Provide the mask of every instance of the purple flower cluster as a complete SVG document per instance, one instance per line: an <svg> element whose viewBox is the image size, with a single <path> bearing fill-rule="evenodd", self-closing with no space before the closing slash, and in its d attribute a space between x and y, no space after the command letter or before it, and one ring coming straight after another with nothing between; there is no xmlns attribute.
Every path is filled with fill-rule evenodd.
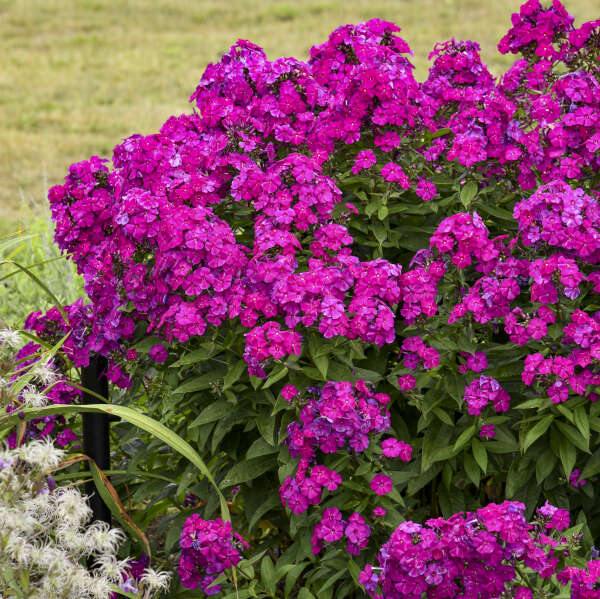
<svg viewBox="0 0 600 599"><path fill-rule="evenodd" d="M574 256L586 261L596 263L600 260L600 207L597 200L580 189L574 189L563 181L554 181L538 188L534 194L518 203L514 209L514 218L518 222L522 243L526 246L546 244L572 252Z"/></svg>
<svg viewBox="0 0 600 599"><path fill-rule="evenodd" d="M355 512L350 515L347 522L343 520L342 514L338 508L333 507L324 509L321 520L314 528L311 541L313 554L319 553L323 547L323 541L330 543L336 542L345 536L347 540L347 551L352 555L359 555L361 550L367 547L371 531L370 527L365 520L360 514Z"/></svg>
<svg viewBox="0 0 600 599"><path fill-rule="evenodd" d="M517 573L518 565L530 568L546 579L556 572L560 556L555 549L560 542L547 534L552 531L561 531L569 526L569 513L547 504L538 510L536 521L530 525L524 516L525 506L518 502L507 501L501 504L490 504L474 513L458 513L446 520L439 518L429 520L423 525L408 521L401 523L378 553L379 571L368 565L362 572L359 580L370 596L388 599L419 599L423 596L434 598L464 597L469 598L494 599L512 587L519 597L527 597L518 590L528 584ZM557 574L563 584L570 579L590 581L592 577L575 568L563 570ZM376 594L379 586L383 594ZM581 597L599 595L577 595Z"/></svg>
<svg viewBox="0 0 600 599"><path fill-rule="evenodd" d="M358 455L370 446L370 436L381 434L390 428L390 415L385 407L390 399L386 394L374 392L372 385L360 380L355 383L347 382L328 382L321 388L312 388L308 390L312 395L300 410L299 421L288 425L285 442L292 456L300 458L295 476L286 478L280 489L281 502L295 513L303 513L312 505L317 505L321 500L323 487L334 492L342 482L340 475L322 465L315 465L318 450L327 455L349 447ZM391 455L409 461L412 449L409 445L394 439L395 445L387 442L386 449Z"/></svg>
<svg viewBox="0 0 600 599"><path fill-rule="evenodd" d="M486 376L482 376L473 380L465 389L464 396L464 400L467 404L468 413L472 415L480 415L485 407L489 404L492 404L496 412L500 413L508 410L510 406L510 397L506 391L502 388L496 379Z"/></svg>
<svg viewBox="0 0 600 599"><path fill-rule="evenodd" d="M197 514L192 514L185 522L181 532L180 545L182 550L180 558L178 572L181 583L186 588L195 589L199 584L206 595L219 594L222 585L213 583L221 573L237 564L241 558L239 550L249 546L239 534L233 532L231 522L219 519L213 520L204 520Z"/></svg>

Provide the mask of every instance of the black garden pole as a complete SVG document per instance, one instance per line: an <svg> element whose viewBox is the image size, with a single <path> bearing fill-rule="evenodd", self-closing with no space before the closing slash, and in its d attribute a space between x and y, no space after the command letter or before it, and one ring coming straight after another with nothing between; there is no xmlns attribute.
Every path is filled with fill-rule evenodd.
<svg viewBox="0 0 600 599"><path fill-rule="evenodd" d="M83 431L83 443L84 453L96 462L99 468L104 471L110 469L110 452L109 421L108 414L82 413ZM105 375L107 367L107 360L100 356L93 356L88 366L82 369L82 378L81 382L83 387L103 397L108 398L108 381ZM85 486L85 491L89 498L94 520L99 520L111 524L111 513L108 507L97 492L94 482L90 481ZM92 404L99 403L100 399L83 391L82 404Z"/></svg>

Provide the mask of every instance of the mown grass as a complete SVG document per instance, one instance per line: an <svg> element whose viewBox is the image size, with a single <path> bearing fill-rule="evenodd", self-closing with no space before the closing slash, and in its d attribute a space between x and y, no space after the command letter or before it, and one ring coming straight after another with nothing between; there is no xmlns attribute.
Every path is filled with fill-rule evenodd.
<svg viewBox="0 0 600 599"><path fill-rule="evenodd" d="M509 25L510 13L517 9L521 0L326 0L259 0L0 0L0 224L0 231L15 228L21 206L43 201L48 186L61 182L69 164L95 154L109 156L114 145L133 132L151 133L170 115L190 110L187 100L207 63L216 60L237 38L246 38L264 47L271 58L283 55L306 57L310 45L323 41L337 25L377 17L397 22L414 51L417 77L425 77L428 54L436 42L450 37L480 41L484 58L494 72L499 73L513 58L499 56L494 47ZM567 0L569 9L579 21L600 16L598 0Z"/></svg>

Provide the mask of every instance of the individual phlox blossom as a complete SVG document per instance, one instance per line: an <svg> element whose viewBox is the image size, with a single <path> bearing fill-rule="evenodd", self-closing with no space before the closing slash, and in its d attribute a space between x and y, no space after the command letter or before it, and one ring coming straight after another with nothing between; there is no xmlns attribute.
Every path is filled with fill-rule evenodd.
<svg viewBox="0 0 600 599"><path fill-rule="evenodd" d="M241 536L233 532L231 522L225 522L219 518L214 520L203 520L199 514L192 514L184 523L180 538L180 545L182 551L179 563L178 572L181 583L186 588L193 589L200 585L205 594L210 595L218 594L222 588L220 584L212 584L222 572L236 565L240 561L241 557L239 550L248 546Z"/></svg>
<svg viewBox="0 0 600 599"><path fill-rule="evenodd" d="M270 358L276 359L280 359L287 355L300 355L301 351L301 342L302 338L300 334L292 330L282 330L280 324L272 321L260 326L256 327L246 334L246 345L244 354L244 358L248 366L248 372L254 376L265 377L265 373L261 364Z"/></svg>
<svg viewBox="0 0 600 599"><path fill-rule="evenodd" d="M150 358L157 363L161 363L166 361L168 357L168 351L162 344L158 344L151 347L149 353Z"/></svg>
<svg viewBox="0 0 600 599"><path fill-rule="evenodd" d="M400 458L401 461L408 462L411 460L412 452L412 447L406 442L392 438L388 438L383 441L381 445L383 455L388 458Z"/></svg>
<svg viewBox="0 0 600 599"><path fill-rule="evenodd" d="M409 374L407 374L399 377L397 381L399 389L404 392L409 391L415 388L416 380L414 376Z"/></svg>
<svg viewBox="0 0 600 599"><path fill-rule="evenodd" d="M288 384L283 387L280 393L285 400L289 402L293 400L298 395L299 391L294 385Z"/></svg>
<svg viewBox="0 0 600 599"><path fill-rule="evenodd" d="M437 194L437 189L434 183L422 178L418 180L415 189L415 194L419 197L424 201L429 201L435 198Z"/></svg>
<svg viewBox="0 0 600 599"><path fill-rule="evenodd" d="M376 474L370 482L370 486L373 492L378 495L385 495L391 492L393 488L392 484L392 480L389 476L382 474Z"/></svg>
<svg viewBox="0 0 600 599"><path fill-rule="evenodd" d="M461 357L465 358L465 362L459 366L459 372L464 373L469 371L476 372L481 372L486 369L488 365L488 361L486 356L484 352L475 352L472 354L465 352L461 352Z"/></svg>
<svg viewBox="0 0 600 599"><path fill-rule="evenodd" d="M353 166L351 170L353 174L357 174L363 170L369 168L375 164L377 160L375 155L372 150L365 150L358 153Z"/></svg>
<svg viewBox="0 0 600 599"><path fill-rule="evenodd" d="M490 439L494 438L495 434L495 427L494 425L484 424L481 428L479 434L482 439Z"/></svg>
<svg viewBox="0 0 600 599"><path fill-rule="evenodd" d="M421 364L426 369L433 369L440 365L440 356L438 351L434 348L425 344L420 337L414 336L403 340L400 353L399 358L403 359L403 363L406 368L415 369Z"/></svg>
<svg viewBox="0 0 600 599"><path fill-rule="evenodd" d="M504 412L509 409L510 399L508 394L500 385L496 379L486 376L482 376L470 382L465 390L463 399L467 404L468 413L471 415L480 415L485 407L491 403L496 412Z"/></svg>

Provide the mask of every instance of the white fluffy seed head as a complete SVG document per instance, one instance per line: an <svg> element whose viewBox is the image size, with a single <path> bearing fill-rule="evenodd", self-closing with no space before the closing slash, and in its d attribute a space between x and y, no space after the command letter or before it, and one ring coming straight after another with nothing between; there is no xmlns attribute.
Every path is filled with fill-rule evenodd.
<svg viewBox="0 0 600 599"><path fill-rule="evenodd" d="M58 377L57 373L52 369L48 362L37 361L30 369L29 373L43 385L50 385L57 381Z"/></svg>
<svg viewBox="0 0 600 599"><path fill-rule="evenodd" d="M22 344L21 334L17 331L7 328L3 329L0 329L0 345L6 345L6 347L15 350L19 348Z"/></svg>
<svg viewBox="0 0 600 599"><path fill-rule="evenodd" d="M144 572L141 578L141 581L145 588L154 591L165 591L169 589L171 574L167 572L158 572L151 568L147 568Z"/></svg>
<svg viewBox="0 0 600 599"><path fill-rule="evenodd" d="M124 541L126 537L120 529L111 529L107 523L98 521L94 521L87 529L85 534L87 538L89 554L102 555L100 554L116 553L117 549Z"/></svg>
<svg viewBox="0 0 600 599"><path fill-rule="evenodd" d="M22 403L27 407L32 407L36 408L45 406L48 402L47 397L36 388L34 386L28 385L21 392L19 396Z"/></svg>
<svg viewBox="0 0 600 599"><path fill-rule="evenodd" d="M57 519L63 522L72 528L77 529L84 525L90 519L92 514L91 509L85 499L77 489L71 488L63 488L54 493Z"/></svg>
<svg viewBox="0 0 600 599"><path fill-rule="evenodd" d="M55 447L51 438L47 438L44 440L36 440L22 446L16 450L20 458L35 468L45 471L55 467L60 463L64 456L65 452Z"/></svg>
<svg viewBox="0 0 600 599"><path fill-rule="evenodd" d="M109 554L107 555L102 555L96 560L95 564L102 575L113 583L117 584L122 582L123 576L130 561L129 559L121 560L117 560L114 555Z"/></svg>

